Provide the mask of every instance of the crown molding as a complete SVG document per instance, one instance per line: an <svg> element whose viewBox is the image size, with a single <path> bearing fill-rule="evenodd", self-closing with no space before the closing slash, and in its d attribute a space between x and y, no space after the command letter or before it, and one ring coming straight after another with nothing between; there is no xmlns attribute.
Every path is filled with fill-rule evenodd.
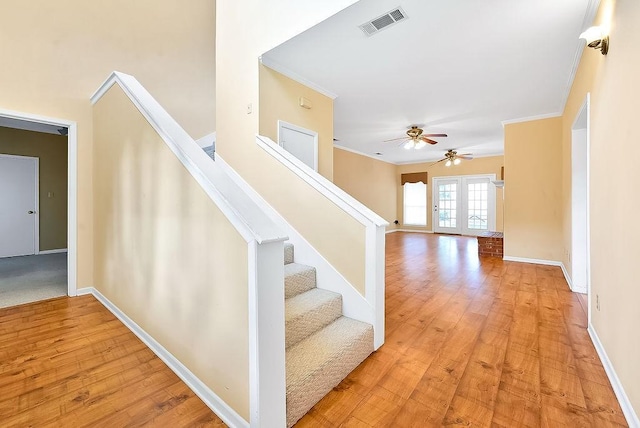
<svg viewBox="0 0 640 428"><path fill-rule="evenodd" d="M312 89L334 100L338 97L338 95L292 71L284 66L273 60L262 55L259 59L261 64L290 78L295 81Z"/></svg>

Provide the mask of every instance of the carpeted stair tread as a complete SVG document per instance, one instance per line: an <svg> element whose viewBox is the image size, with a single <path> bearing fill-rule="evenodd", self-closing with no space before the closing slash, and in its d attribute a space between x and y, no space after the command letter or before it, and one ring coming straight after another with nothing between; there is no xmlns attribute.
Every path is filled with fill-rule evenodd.
<svg viewBox="0 0 640 428"><path fill-rule="evenodd" d="M293 263L294 259L294 248L293 244L286 242L284 244L284 263L287 264Z"/></svg>
<svg viewBox="0 0 640 428"><path fill-rule="evenodd" d="M287 426L291 427L296 422L314 405L337 385L367 357L373 352L373 329L371 325L345 317L341 317L332 323L288 349L286 355Z"/></svg>
<svg viewBox="0 0 640 428"><path fill-rule="evenodd" d="M316 271L314 267L295 263L284 264L285 292L285 297L287 299L316 287Z"/></svg>
<svg viewBox="0 0 640 428"><path fill-rule="evenodd" d="M286 347L287 349L334 321L342 315L342 298L341 294L316 288L310 290L285 300L285 315Z"/></svg>

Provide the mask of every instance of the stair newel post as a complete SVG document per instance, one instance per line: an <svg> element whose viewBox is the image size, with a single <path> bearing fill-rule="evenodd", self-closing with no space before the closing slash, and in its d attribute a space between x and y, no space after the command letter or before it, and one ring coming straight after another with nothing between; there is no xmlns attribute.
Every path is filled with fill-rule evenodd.
<svg viewBox="0 0 640 428"><path fill-rule="evenodd" d="M248 243L249 277L249 342L250 364L250 427L286 427L286 397L284 287L283 259L284 247L282 241L262 243L252 241Z"/></svg>
<svg viewBox="0 0 640 428"><path fill-rule="evenodd" d="M386 227L371 223L366 226L365 251L365 297L371 306L373 311L374 339L374 349L378 349L383 345L385 336L385 237Z"/></svg>

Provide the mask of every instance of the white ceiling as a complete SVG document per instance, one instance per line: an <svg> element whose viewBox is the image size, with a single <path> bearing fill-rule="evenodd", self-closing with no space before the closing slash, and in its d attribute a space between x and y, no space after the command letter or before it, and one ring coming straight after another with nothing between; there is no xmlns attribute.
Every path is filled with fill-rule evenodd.
<svg viewBox="0 0 640 428"><path fill-rule="evenodd" d="M577 36L592 22L599 0L361 0L350 7L263 55L263 63L302 82L336 95L334 115L334 137L339 140L336 145L393 163L407 163L440 159L448 148L485 156L503 153L503 121L561 114L584 44ZM397 143L381 143L385 140L402 136L411 124L424 125L425 133L447 133L449 138L436 138L439 144L418 150L405 150ZM357 26L398 7L402 7L409 18L368 37Z"/></svg>

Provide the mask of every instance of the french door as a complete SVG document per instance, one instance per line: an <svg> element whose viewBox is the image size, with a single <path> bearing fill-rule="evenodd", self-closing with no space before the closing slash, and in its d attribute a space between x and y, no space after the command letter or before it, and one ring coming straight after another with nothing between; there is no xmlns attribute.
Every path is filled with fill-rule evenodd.
<svg viewBox="0 0 640 428"><path fill-rule="evenodd" d="M433 177L433 232L454 234L477 235L486 231L495 230L495 211L496 207L495 194L495 187L490 182L495 179L495 175L474 175L470 176L446 177Z"/></svg>

